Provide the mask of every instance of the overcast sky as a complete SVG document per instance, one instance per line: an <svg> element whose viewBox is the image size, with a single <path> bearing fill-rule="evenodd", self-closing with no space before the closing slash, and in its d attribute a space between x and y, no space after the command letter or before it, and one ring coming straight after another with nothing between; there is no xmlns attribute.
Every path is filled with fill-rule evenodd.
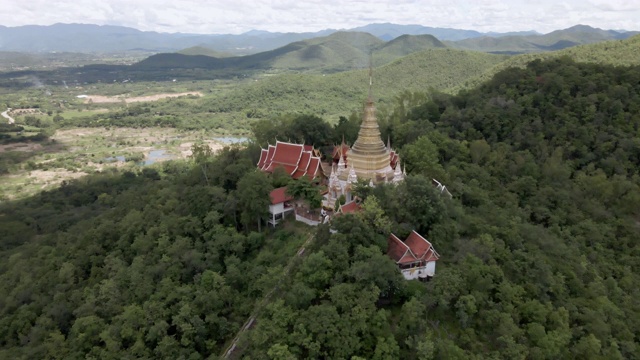
<svg viewBox="0 0 640 360"><path fill-rule="evenodd" d="M544 33L580 24L607 29L640 30L640 0L505 0L421 0L282 0L260 1L225 0L0 0L0 25L15 26L32 24L45 25L56 23L83 23L121 25L147 31L201 33L242 33L253 29L283 32L301 32L328 29L344 29L375 23L416 24L426 26L477 30L482 32L495 31L499 32L533 30Z"/></svg>

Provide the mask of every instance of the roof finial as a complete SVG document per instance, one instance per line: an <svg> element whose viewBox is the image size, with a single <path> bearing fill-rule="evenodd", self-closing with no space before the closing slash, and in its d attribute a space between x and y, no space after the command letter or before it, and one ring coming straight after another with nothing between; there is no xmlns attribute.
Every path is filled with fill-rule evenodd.
<svg viewBox="0 0 640 360"><path fill-rule="evenodd" d="M372 101L372 51L370 51L369 62L369 79L370 77L369 92L368 97L369 101Z"/></svg>

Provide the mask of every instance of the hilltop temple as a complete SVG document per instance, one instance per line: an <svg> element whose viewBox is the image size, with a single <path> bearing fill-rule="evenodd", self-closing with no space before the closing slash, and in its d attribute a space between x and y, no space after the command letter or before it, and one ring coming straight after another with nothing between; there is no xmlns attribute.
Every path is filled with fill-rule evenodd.
<svg viewBox="0 0 640 360"><path fill-rule="evenodd" d="M360 180L368 181L371 187L382 183L398 183L404 180L405 173L402 171L398 154L391 148L389 141L386 146L382 140L376 116L376 109L371 95L372 77L370 68L370 75L369 94L364 107L364 113L357 139L351 148L344 143L335 147L333 154L334 163L332 165L325 202L326 207L333 208L336 200L344 196L347 203L353 200L352 185Z"/></svg>

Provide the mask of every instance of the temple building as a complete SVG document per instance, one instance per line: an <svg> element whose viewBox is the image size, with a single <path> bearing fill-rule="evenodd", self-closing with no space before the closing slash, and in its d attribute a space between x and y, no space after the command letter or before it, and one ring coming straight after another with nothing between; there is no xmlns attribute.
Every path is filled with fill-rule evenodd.
<svg viewBox="0 0 640 360"><path fill-rule="evenodd" d="M311 147L312 146L276 141L276 145L269 145L267 149L262 149L260 158L257 165L259 169L265 172L272 173L277 168L281 168L294 179L298 179L303 176L307 176L311 180L316 180L321 181L325 177L321 165L321 160L317 151Z"/></svg>
<svg viewBox="0 0 640 360"><path fill-rule="evenodd" d="M395 261L405 279L410 280L416 279L427 280L435 275L435 270L436 262L440 256L435 250L430 242L413 230L404 242L392 233L388 239L388 246L387 255Z"/></svg>
<svg viewBox="0 0 640 360"><path fill-rule="evenodd" d="M376 109L372 99L371 90L372 83L370 70L369 96L365 104L363 118L357 139L351 147L343 143L335 147L333 153L333 162L329 179L328 189L324 205L332 209L336 201L343 195L347 203L353 200L352 189L353 184L360 180L368 181L371 187L381 183L397 183L403 181L405 174L401 168L398 154L390 146L390 141L386 146L382 140L376 116Z"/></svg>
<svg viewBox="0 0 640 360"><path fill-rule="evenodd" d="M268 222L271 225L275 227L285 216L287 214L294 211L294 208L292 203L293 197L286 193L287 187L281 187L273 190L270 194L270 199L269 212L270 216Z"/></svg>

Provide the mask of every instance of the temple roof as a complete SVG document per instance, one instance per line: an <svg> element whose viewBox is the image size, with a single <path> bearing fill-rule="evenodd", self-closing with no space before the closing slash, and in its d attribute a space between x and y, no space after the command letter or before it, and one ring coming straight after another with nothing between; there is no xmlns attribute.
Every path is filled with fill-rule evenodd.
<svg viewBox="0 0 640 360"><path fill-rule="evenodd" d="M271 161L279 164L297 166L304 151L304 146L300 144L285 143L277 141L276 144L274 153Z"/></svg>
<svg viewBox="0 0 640 360"><path fill-rule="evenodd" d="M343 214L354 213L360 211L361 207L360 206L356 201L357 200L353 200L340 206L339 211Z"/></svg>
<svg viewBox="0 0 640 360"><path fill-rule="evenodd" d="M332 153L332 157L334 160L334 162L338 162L341 156L345 161L346 163L347 157L347 153L350 149L349 145L347 145L343 140L342 144L336 146L335 145Z"/></svg>
<svg viewBox="0 0 640 360"><path fill-rule="evenodd" d="M287 186L283 187L277 188L270 192L270 194L271 204L274 205L288 201L292 200L294 198L291 196L286 194Z"/></svg>
<svg viewBox="0 0 640 360"><path fill-rule="evenodd" d="M305 175L309 166L311 158L311 152L307 151L304 151L301 156L300 160L297 167L295 171L291 174L294 179L297 179Z"/></svg>
<svg viewBox="0 0 640 360"><path fill-rule="evenodd" d="M277 141L275 146L269 145L267 149L262 149L260 158L257 165L260 170L271 173L278 167L283 168L286 173L297 179L305 175L309 176L312 179L319 174L323 173L320 163L320 158L315 156L316 152L311 146L299 144L288 143Z"/></svg>
<svg viewBox="0 0 640 360"><path fill-rule="evenodd" d="M407 264L422 261L436 261L439 259L439 255L435 250L430 242L413 230L408 237L403 243L398 237L391 233L388 239L388 246L387 255L399 264Z"/></svg>

